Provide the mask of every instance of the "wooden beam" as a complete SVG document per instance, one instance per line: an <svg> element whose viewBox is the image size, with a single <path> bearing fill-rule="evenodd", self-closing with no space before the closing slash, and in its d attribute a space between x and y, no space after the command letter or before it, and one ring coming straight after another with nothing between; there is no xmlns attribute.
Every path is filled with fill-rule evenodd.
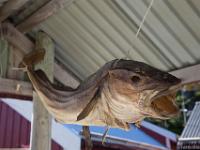
<svg viewBox="0 0 200 150"><path fill-rule="evenodd" d="M20 98L29 100L32 99L33 88L31 83L23 81L21 81L10 79L0 78L0 97L5 97L16 98Z"/></svg>
<svg viewBox="0 0 200 150"><path fill-rule="evenodd" d="M21 51L21 52L20 56L16 56L19 61L21 61L24 55L30 52L34 49L35 43L34 43L31 41L24 35L15 28L12 24L8 23L3 23L2 25L2 29L4 37L7 41L19 50ZM61 66L56 63L54 63L55 68L54 75L57 80L62 83L69 80L68 78L74 78L68 74Z"/></svg>
<svg viewBox="0 0 200 150"><path fill-rule="evenodd" d="M9 45L9 59L8 63L7 72L6 78L19 80L23 80L25 75L23 71L18 69L14 69L14 68L18 68L19 64L21 61L21 59L17 59L22 57L24 56L22 52L15 47L13 47L10 43Z"/></svg>
<svg viewBox="0 0 200 150"><path fill-rule="evenodd" d="M6 2L0 9L0 22L3 22L6 18L19 9L29 0L10 0Z"/></svg>
<svg viewBox="0 0 200 150"><path fill-rule="evenodd" d="M59 9L64 7L64 5L67 6L65 5L69 5L74 1L72 0L67 0L69 1L63 0L50 0L49 2L38 10L29 17L22 22L23 23L18 24L16 28L23 33L25 33L29 31L33 28L39 24L44 21L51 16L56 13Z"/></svg>
<svg viewBox="0 0 200 150"><path fill-rule="evenodd" d="M70 84L70 87L75 88L80 84L80 81L74 77L69 73L61 66L56 63L54 63L54 72L57 72L55 73L60 74L59 79L59 81L63 81L61 83L64 85L69 86Z"/></svg>
<svg viewBox="0 0 200 150"><path fill-rule="evenodd" d="M0 61L1 59L0 66L0 77L4 77L5 78L6 76L8 63L9 49L8 42L4 39L1 38L0 41Z"/></svg>
<svg viewBox="0 0 200 150"><path fill-rule="evenodd" d="M38 95L34 92L33 95L33 119L32 123L31 140L31 146L30 150L50 150L51 148L51 122L52 120L50 115L44 106ZM53 82L53 78L54 50L54 46L53 42L48 36L48 35L42 32L39 32L36 41L36 50L39 49L45 49L45 51L46 51L44 60L39 64L38 64L34 67L37 69L39 68L43 70L46 74L49 79L49 80Z"/></svg>
<svg viewBox="0 0 200 150"><path fill-rule="evenodd" d="M10 79L0 78L0 97L18 98L20 98L26 100L32 100L33 94L33 88L30 82L27 82L14 79ZM60 83L62 80L62 84L69 86L69 84L72 88L76 88L80 83L80 81L75 78L69 73L65 70L61 66L56 63L54 63L54 72L57 72L55 73L60 74L59 79ZM20 91L17 92L16 89L17 89L17 85L20 85Z"/></svg>
<svg viewBox="0 0 200 150"><path fill-rule="evenodd" d="M188 67L180 69L173 71L169 72L173 75L181 79L182 79L182 84L187 84L191 83L200 82L200 64L196 64L198 65L195 65Z"/></svg>
<svg viewBox="0 0 200 150"><path fill-rule="evenodd" d="M15 47L20 50L24 53L24 55L27 53L31 52L34 48L35 44L31 41L24 35L15 28L12 24L8 23L3 23L1 27L2 27L1 31L3 32L3 35L6 40ZM23 59L21 58L20 58L18 59Z"/></svg>

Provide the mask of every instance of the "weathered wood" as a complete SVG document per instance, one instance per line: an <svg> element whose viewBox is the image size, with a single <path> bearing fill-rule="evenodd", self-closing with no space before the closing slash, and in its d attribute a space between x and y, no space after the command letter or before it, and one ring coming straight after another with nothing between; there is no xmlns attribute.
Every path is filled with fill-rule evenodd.
<svg viewBox="0 0 200 150"><path fill-rule="evenodd" d="M45 20L49 17L53 15L55 13L61 8L62 8L67 1L65 0L50 0L49 2L38 10L29 17L26 19L21 23L17 25L17 29L23 33L25 33L31 30L31 29Z"/></svg>
<svg viewBox="0 0 200 150"><path fill-rule="evenodd" d="M24 55L31 52L34 48L35 44L31 41L24 35L15 28L12 24L8 23L3 23L1 27L2 27L1 29L3 32L4 38L17 49L14 50L20 50L20 56L18 55L16 55L16 60L17 58L19 62L20 61L22 60ZM64 81L69 81L67 80L72 77L69 76L65 76L68 74L63 68L58 66L61 66L56 63L54 63L55 71L54 70L54 75L57 80L62 83ZM56 71L59 70L59 72ZM75 86L77 85L76 83Z"/></svg>
<svg viewBox="0 0 200 150"><path fill-rule="evenodd" d="M7 70L8 62L9 48L8 43L5 39L1 38L0 41L0 77L4 77L5 79Z"/></svg>
<svg viewBox="0 0 200 150"><path fill-rule="evenodd" d="M28 38L15 28L12 24L8 23L3 23L1 27L2 27L1 31L3 32L3 35L6 40L15 47L20 50L25 54L30 52L34 49L34 45L35 46L33 42L28 39Z"/></svg>
<svg viewBox="0 0 200 150"><path fill-rule="evenodd" d="M50 150L51 148L51 117L36 93L34 91L33 96L33 120L32 124L31 141L31 150ZM42 32L39 32L36 41L36 52L38 48L39 49L44 48L46 52L44 60L39 64L35 66L35 68L39 68L43 70L47 75L50 81L53 81L54 52L54 46L53 42L48 36L48 35Z"/></svg>
<svg viewBox="0 0 200 150"><path fill-rule="evenodd" d="M21 62L19 58L23 57L25 55L15 47L10 44L9 47L9 58L7 70L7 78L11 79L22 80L24 79L24 75L25 75L23 71L18 69L17 69L19 65L20 61Z"/></svg>
<svg viewBox="0 0 200 150"><path fill-rule="evenodd" d="M0 9L0 22L4 21L7 17L22 7L28 0L10 0L6 2Z"/></svg>
<svg viewBox="0 0 200 150"><path fill-rule="evenodd" d="M19 97L24 98L22 97L32 99L33 88L31 83L29 82L21 81L10 79L0 78L0 96L3 97L7 96L7 97L11 96L9 97L14 97L21 98Z"/></svg>
<svg viewBox="0 0 200 150"><path fill-rule="evenodd" d="M59 81L62 81L62 84L67 86L67 85L69 86L70 84L70 87L75 88L80 84L80 81L74 77L69 73L61 66L56 63L54 63L54 72L55 72L60 75L59 77Z"/></svg>
<svg viewBox="0 0 200 150"><path fill-rule="evenodd" d="M188 67L180 69L170 72L172 74L175 76L176 76L183 80L182 84L187 84L191 83L200 82L200 64L196 64L198 65L195 65Z"/></svg>

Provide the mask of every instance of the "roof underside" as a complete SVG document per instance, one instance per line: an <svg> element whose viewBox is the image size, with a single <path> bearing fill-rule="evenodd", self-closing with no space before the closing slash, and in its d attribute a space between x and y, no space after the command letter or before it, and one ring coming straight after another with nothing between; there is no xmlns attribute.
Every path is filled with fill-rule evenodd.
<svg viewBox="0 0 200 150"><path fill-rule="evenodd" d="M72 4L66 6L53 16L48 19L37 28L41 29L48 33L56 42L56 59L64 65L78 77L82 79L93 73L107 61L117 58L126 58L141 61L166 71L172 70L199 63L200 61L200 25L200 0L155 0L151 9L147 16L137 39L135 35L141 22L147 8L152 0L74 0Z"/></svg>

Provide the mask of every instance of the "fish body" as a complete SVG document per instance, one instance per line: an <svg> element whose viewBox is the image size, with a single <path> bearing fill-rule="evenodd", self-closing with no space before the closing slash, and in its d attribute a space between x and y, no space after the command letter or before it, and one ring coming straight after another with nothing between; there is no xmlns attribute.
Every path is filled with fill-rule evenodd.
<svg viewBox="0 0 200 150"><path fill-rule="evenodd" d="M44 105L47 109L56 119L59 122L67 124L76 124L89 126L90 125L115 127L127 130L129 129L129 123L135 123L141 121L146 117L150 117L164 119L172 117L178 114L179 110L174 100L174 94L180 84L181 80L173 76L166 72L161 71L144 63L130 60L116 59L107 63L96 72L84 81L75 89L68 87L60 88L50 82L43 71L39 70L35 71L30 67L28 66L27 72L35 90L41 99ZM25 60L23 64L26 64Z"/></svg>

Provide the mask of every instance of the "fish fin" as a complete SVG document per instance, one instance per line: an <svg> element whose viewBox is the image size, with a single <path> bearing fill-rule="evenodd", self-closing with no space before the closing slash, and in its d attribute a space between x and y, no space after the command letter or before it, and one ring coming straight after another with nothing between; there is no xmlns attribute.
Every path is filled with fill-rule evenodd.
<svg viewBox="0 0 200 150"><path fill-rule="evenodd" d="M135 126L138 128L142 127L141 126L141 122L143 121L137 121L136 123L135 121Z"/></svg>
<svg viewBox="0 0 200 150"><path fill-rule="evenodd" d="M77 121L79 121L87 117L97 103L98 98L100 95L100 88L98 88L93 97L83 110L81 112L78 116L77 119Z"/></svg>

